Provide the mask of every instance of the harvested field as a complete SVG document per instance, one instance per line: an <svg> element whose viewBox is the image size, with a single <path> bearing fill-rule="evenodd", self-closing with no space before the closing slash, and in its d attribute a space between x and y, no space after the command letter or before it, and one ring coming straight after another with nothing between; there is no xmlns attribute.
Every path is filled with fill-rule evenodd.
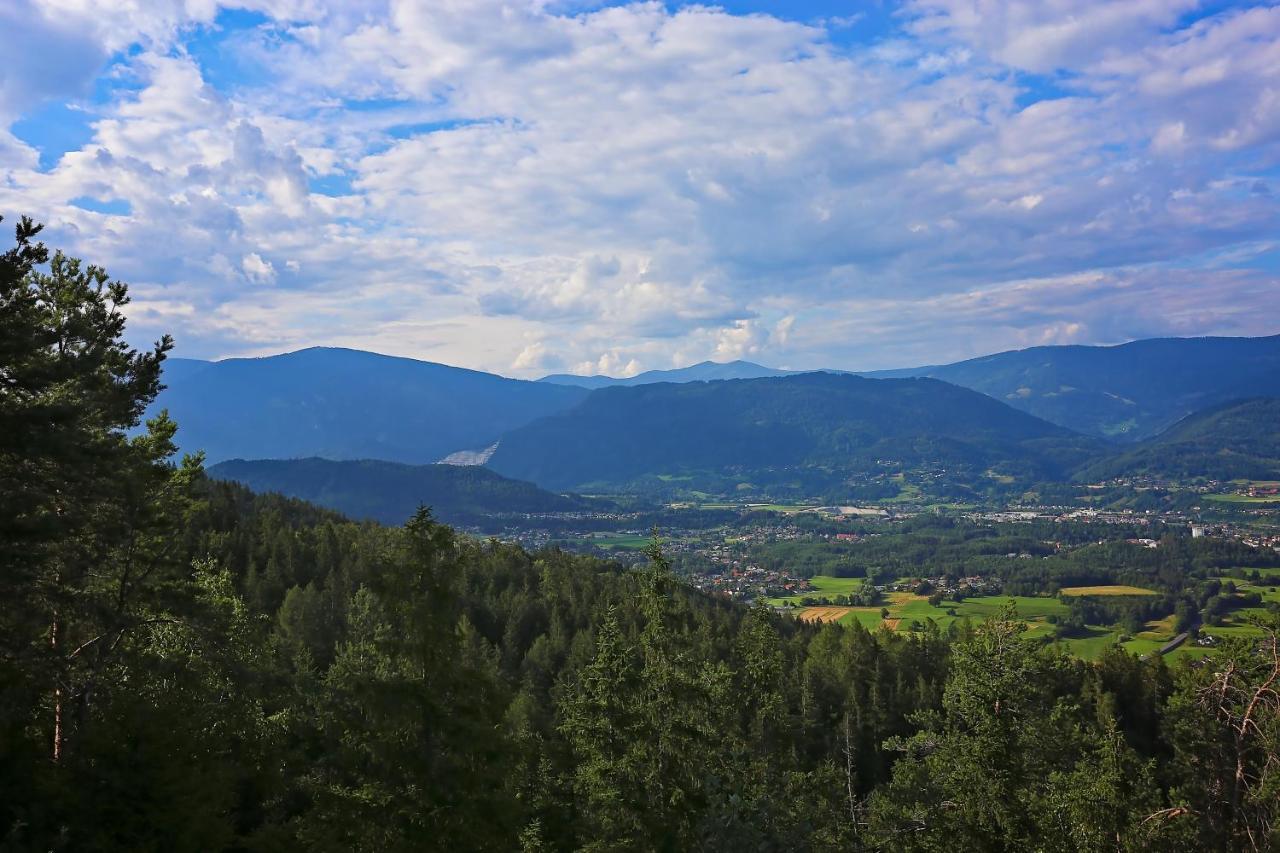
<svg viewBox="0 0 1280 853"><path fill-rule="evenodd" d="M809 622L836 622L853 611L852 607L826 606L816 606L803 609L798 615L799 620Z"/></svg>
<svg viewBox="0 0 1280 853"><path fill-rule="evenodd" d="M1061 594L1065 596L1142 596L1157 595L1155 591L1134 586L1120 585L1101 585L1097 586L1070 587L1061 589Z"/></svg>

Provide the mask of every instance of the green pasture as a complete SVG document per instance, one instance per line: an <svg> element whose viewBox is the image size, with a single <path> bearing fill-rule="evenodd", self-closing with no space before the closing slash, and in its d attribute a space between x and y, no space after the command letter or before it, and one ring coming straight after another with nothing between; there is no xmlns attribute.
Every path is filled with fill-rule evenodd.
<svg viewBox="0 0 1280 853"><path fill-rule="evenodd" d="M798 604L802 598L828 599L838 596L847 595L861 588L865 582L865 578L849 578L829 576L816 576L809 579L814 589L791 595L767 599L767 603L774 606L785 605L793 602Z"/></svg>
<svg viewBox="0 0 1280 853"><path fill-rule="evenodd" d="M956 622L965 619L980 622L1001 614L1010 603L1015 604L1018 617L1028 624L1027 637L1038 637L1050 634L1054 628L1045 619L1052 614L1064 616L1069 612L1067 607L1056 599L1044 597L985 596L968 598L961 602L944 601L938 606L931 605L925 597L894 593L888 602L881 606L889 610L889 619L900 620L897 630L908 631L913 620L923 626L930 619L943 629ZM857 608L841 620L845 625L857 621L870 629L878 628L883 621L880 613L881 607Z"/></svg>
<svg viewBox="0 0 1280 853"><path fill-rule="evenodd" d="M600 548L607 550L641 551L651 543L651 537L642 535L609 533L590 537L587 541Z"/></svg>

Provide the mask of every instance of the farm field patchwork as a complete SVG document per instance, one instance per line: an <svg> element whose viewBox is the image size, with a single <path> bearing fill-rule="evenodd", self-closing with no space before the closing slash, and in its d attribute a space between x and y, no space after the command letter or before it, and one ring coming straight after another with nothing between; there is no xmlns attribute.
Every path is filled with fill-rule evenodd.
<svg viewBox="0 0 1280 853"><path fill-rule="evenodd" d="M815 606L797 610L797 617L807 621L838 621L845 625L856 622L869 629L910 630L931 620L944 629L957 621L968 619L979 622L1001 613L1012 602L1016 607L1018 616L1028 624L1028 637L1048 636L1054 628L1045 619L1051 615L1064 616L1069 612L1067 607L1056 599L1041 597L982 596L966 599L961 602L945 601L939 606L930 605L927 597L904 592L889 593L884 605L869 607L849 607ZM882 615L883 609L888 611L888 618ZM839 617L831 615L841 610Z"/></svg>
<svg viewBox="0 0 1280 853"><path fill-rule="evenodd" d="M1028 628L1026 638L1052 638L1056 629L1048 617L1066 617L1071 611L1059 598L1043 596L983 596L931 605L927 597L908 592L889 592L881 606L853 607L832 605L798 606L802 598L820 599L848 594L861 588L864 578L812 577L813 591L769 600L769 604L795 607L792 612L803 621L818 622L858 623L868 630L910 631L919 629L930 619L942 629L967 618L977 623L1001 614L1011 602ZM1071 655L1087 660L1097 660L1107 649L1117 645L1138 656L1154 655L1175 636L1175 619L1172 615L1146 623L1142 632L1131 637L1115 627L1090 625L1082 635L1053 641L1055 645ZM1202 632L1220 637L1260 635L1259 629L1246 621L1249 616L1266 614L1265 607L1234 610L1220 626L1207 626ZM1124 585L1105 585L1062 589L1067 596L1149 596L1159 594L1152 590ZM1280 576L1273 591L1268 578L1255 584L1239 579L1223 577L1222 582L1232 581L1240 594L1259 592L1265 602L1280 602ZM1212 650L1187 643L1167 655L1170 662L1184 657L1202 657Z"/></svg>
<svg viewBox="0 0 1280 853"><path fill-rule="evenodd" d="M1070 612L1066 604L1056 598L1033 596L985 596L966 599L962 602L944 601L938 606L929 604L927 597L905 592L888 593L884 605L868 607L818 606L795 609L796 616L804 621L837 622L847 625L857 623L869 630L909 631L922 626L930 619L943 629L964 619L980 622L998 615L1012 602L1028 629L1025 636L1032 639L1052 637L1055 629L1049 616L1065 617ZM1083 635L1054 641L1065 652L1085 660L1096 660L1109 648L1118 644L1134 655L1154 655L1175 636L1174 616L1146 623L1144 631L1127 639L1122 631L1113 627L1089 626ZM1249 635L1258 629L1229 620L1223 627L1207 630L1222 636ZM1172 658L1205 655L1204 648L1188 645L1173 651ZM1111 595L1154 594L1149 591L1126 592ZM856 579L831 578L826 580L847 583ZM881 614L884 609L888 611L887 618ZM1128 591L1135 588L1117 587ZM1249 611L1237 611L1241 615Z"/></svg>

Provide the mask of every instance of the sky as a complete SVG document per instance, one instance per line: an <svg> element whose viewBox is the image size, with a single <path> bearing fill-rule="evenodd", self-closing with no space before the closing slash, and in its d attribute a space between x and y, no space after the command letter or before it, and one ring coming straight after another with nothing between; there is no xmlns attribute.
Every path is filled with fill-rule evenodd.
<svg viewBox="0 0 1280 853"><path fill-rule="evenodd" d="M138 346L171 332L181 357L257 356L319 345L354 347L526 377L558 372L625 374L741 357L784 368L872 369L930 364L1041 344L1110 344L1155 336L1260 335L1280 333L1280 4L1197 0L915 0L868 2L736 0L719 5L528 0L4 0L0 19L0 214L46 222L45 241L130 283L129 337Z"/></svg>

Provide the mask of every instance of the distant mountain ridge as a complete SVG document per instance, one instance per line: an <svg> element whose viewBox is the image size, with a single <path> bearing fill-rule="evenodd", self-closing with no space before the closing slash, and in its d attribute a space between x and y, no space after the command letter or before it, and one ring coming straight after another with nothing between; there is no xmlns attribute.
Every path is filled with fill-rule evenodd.
<svg viewBox="0 0 1280 853"><path fill-rule="evenodd" d="M603 375L581 376L570 374L553 374L540 378L539 382L575 386L592 389L615 386L631 386L664 382L682 383L686 382L757 378L790 375L796 372L771 368L743 360L727 362L704 361L684 368L647 371L632 377L618 378Z"/></svg>
<svg viewBox="0 0 1280 853"><path fill-rule="evenodd" d="M1280 335L1254 338L1205 337L1148 339L1115 346L1047 346L999 353L946 365L863 373L874 378L931 377L985 393L1023 411L1086 434L1133 442L1155 435L1191 413L1228 401L1251 397L1280 395Z"/></svg>
<svg viewBox="0 0 1280 853"><path fill-rule="evenodd" d="M588 393L585 389L513 379L445 365L340 348L312 348L276 356L207 362L185 359L167 359L162 379L167 387L150 408L149 414L166 407L179 425L177 440L183 451L205 450L211 463L234 458L293 458L317 456L333 459L381 459L412 464L432 463L457 451L488 447L511 429L573 405Z"/></svg>
<svg viewBox="0 0 1280 853"><path fill-rule="evenodd" d="M238 482L256 492L276 492L330 508L357 519L370 519L393 525L403 524L422 504L431 507L435 517L450 523L472 524L494 514L561 512L583 509L587 504L584 500L548 492L531 483L511 480L483 467L446 465L410 465L374 460L335 461L317 458L281 460L231 460L214 465L207 470L211 477Z"/></svg>
<svg viewBox="0 0 1280 853"><path fill-rule="evenodd" d="M609 383L593 390L552 377L533 382L439 364L339 348L314 348L277 356L213 361L173 358L166 361L163 379L167 387L147 414L167 407L179 425L178 442L183 451L205 450L210 463L236 458L276 458L381 459L409 464L451 462L481 465L492 450L499 465L514 459L517 447L491 449L528 424L569 411L596 393L661 384L720 385L726 382L843 375L839 370L804 374L743 362L705 362L678 370L650 371L631 378L567 377L575 383ZM1260 338L1153 339L1113 347L1057 346L1005 352L953 364L862 374L876 379L926 377L979 392L1017 410L1080 433L1126 442L1147 440L1191 413L1236 399L1280 395L1280 336ZM903 432L924 439L909 418ZM948 424L940 422L935 439L946 439ZM673 396L665 405L686 405L685 399ZM846 428L832 420L833 433ZM716 413L702 412L712 425Z"/></svg>
<svg viewBox="0 0 1280 853"><path fill-rule="evenodd" d="M959 466L978 473L995 466L1019 475L1059 476L1099 450L1096 442L1019 411L979 393L931 379L880 380L832 373L809 373L790 376L680 384L663 383L598 389L571 410L544 417L506 435L487 465L505 475L556 489L626 484L644 477L735 471L750 479L754 472L808 469L848 473L874 471L886 464Z"/></svg>

